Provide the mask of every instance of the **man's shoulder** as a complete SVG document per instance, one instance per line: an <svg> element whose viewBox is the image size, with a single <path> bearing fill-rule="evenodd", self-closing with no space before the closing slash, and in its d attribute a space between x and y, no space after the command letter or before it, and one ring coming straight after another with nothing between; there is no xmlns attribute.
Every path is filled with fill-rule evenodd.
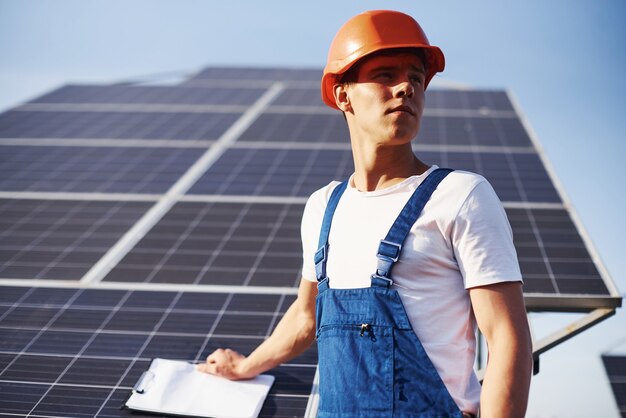
<svg viewBox="0 0 626 418"><path fill-rule="evenodd" d="M452 219L456 217L460 209L469 201L473 201L477 199L482 203L497 204L497 197L490 183L481 175L473 172L462 170L455 170L447 176L436 190L432 197L433 205L438 205L438 209L442 214L442 216L448 216Z"/></svg>
<svg viewBox="0 0 626 418"><path fill-rule="evenodd" d="M487 181L482 175L469 171L456 169L449 174L448 178L453 179L460 184L477 184L483 181Z"/></svg>
<svg viewBox="0 0 626 418"><path fill-rule="evenodd" d="M473 172L462 170L454 170L444 179L445 183L445 187L455 188L456 190L461 191L465 190L468 193L472 191L477 185L483 183L483 182L488 184L488 181L481 175Z"/></svg>
<svg viewBox="0 0 626 418"><path fill-rule="evenodd" d="M334 180L329 183L313 192L308 198L306 205L307 209L319 211L320 210L324 210L330 198L330 196L337 185L342 183Z"/></svg>

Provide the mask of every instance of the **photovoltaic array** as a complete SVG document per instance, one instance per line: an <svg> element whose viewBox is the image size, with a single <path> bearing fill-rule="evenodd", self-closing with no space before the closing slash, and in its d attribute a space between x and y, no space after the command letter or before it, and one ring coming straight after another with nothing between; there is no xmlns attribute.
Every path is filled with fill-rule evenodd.
<svg viewBox="0 0 626 418"><path fill-rule="evenodd" d="M620 416L622 418L626 417L626 355L605 354L602 357L603 364L609 380Z"/></svg>
<svg viewBox="0 0 626 418"><path fill-rule="evenodd" d="M208 68L176 85L67 85L0 115L0 416L118 417L131 415L119 407L152 357L199 361L217 347L231 347L247 354L269 334L296 295L302 260L299 232L302 212L308 195L330 181L347 178L353 170L347 127L340 114L324 107L319 96L319 69ZM493 183L510 220L524 278L528 310L584 311L618 306L621 299L595 253L510 94L505 91L433 89L427 93L427 108L414 150L426 163L478 172ZM299 358L270 372L277 378L261 415L265 417L314 416L316 352L314 347Z"/></svg>

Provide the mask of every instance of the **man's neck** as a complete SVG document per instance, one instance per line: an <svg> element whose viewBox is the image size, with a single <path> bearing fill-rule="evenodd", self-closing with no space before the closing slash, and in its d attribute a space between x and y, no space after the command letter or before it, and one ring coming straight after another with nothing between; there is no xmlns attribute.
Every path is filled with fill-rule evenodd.
<svg viewBox="0 0 626 418"><path fill-rule="evenodd" d="M357 190L364 191L371 191L380 190L394 185L401 182L410 176L422 174L430 167L423 163L413 154L410 143L394 146L371 146L353 143L352 147L355 169L355 174L353 178L354 184Z"/></svg>

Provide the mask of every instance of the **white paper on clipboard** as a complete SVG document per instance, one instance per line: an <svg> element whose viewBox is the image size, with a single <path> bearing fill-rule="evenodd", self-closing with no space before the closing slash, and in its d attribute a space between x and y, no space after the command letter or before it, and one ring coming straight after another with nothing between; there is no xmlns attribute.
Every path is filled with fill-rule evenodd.
<svg viewBox="0 0 626 418"><path fill-rule="evenodd" d="M274 380L274 376L268 375L260 375L253 379L242 381L233 381L197 371L195 365L185 361L179 361L156 358L152 362L148 370L143 375L135 387L125 406L130 409L141 411L179 415L224 418L257 418L264 401Z"/></svg>

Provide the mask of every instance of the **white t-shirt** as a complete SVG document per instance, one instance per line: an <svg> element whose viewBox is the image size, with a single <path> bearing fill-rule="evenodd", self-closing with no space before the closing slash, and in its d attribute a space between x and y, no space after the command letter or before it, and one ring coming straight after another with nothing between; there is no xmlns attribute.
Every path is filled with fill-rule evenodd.
<svg viewBox="0 0 626 418"><path fill-rule="evenodd" d="M502 205L490 184L480 175L463 171L454 171L443 180L433 194L405 240L400 259L393 267L391 277L405 307L411 324L451 395L461 410L477 414L480 395L480 386L474 373L476 323L472 311L467 289L499 282L522 280L510 226ZM376 270L378 244L385 236L408 199L427 175L437 167L433 166L426 172L385 189L369 192L361 192L355 189L351 178L335 212L330 232L327 274L331 288L361 288L370 286L370 277ZM310 195L305 208L301 228L303 248L303 279L316 282L313 258L317 247L323 215L330 195L338 182L333 182Z"/></svg>

